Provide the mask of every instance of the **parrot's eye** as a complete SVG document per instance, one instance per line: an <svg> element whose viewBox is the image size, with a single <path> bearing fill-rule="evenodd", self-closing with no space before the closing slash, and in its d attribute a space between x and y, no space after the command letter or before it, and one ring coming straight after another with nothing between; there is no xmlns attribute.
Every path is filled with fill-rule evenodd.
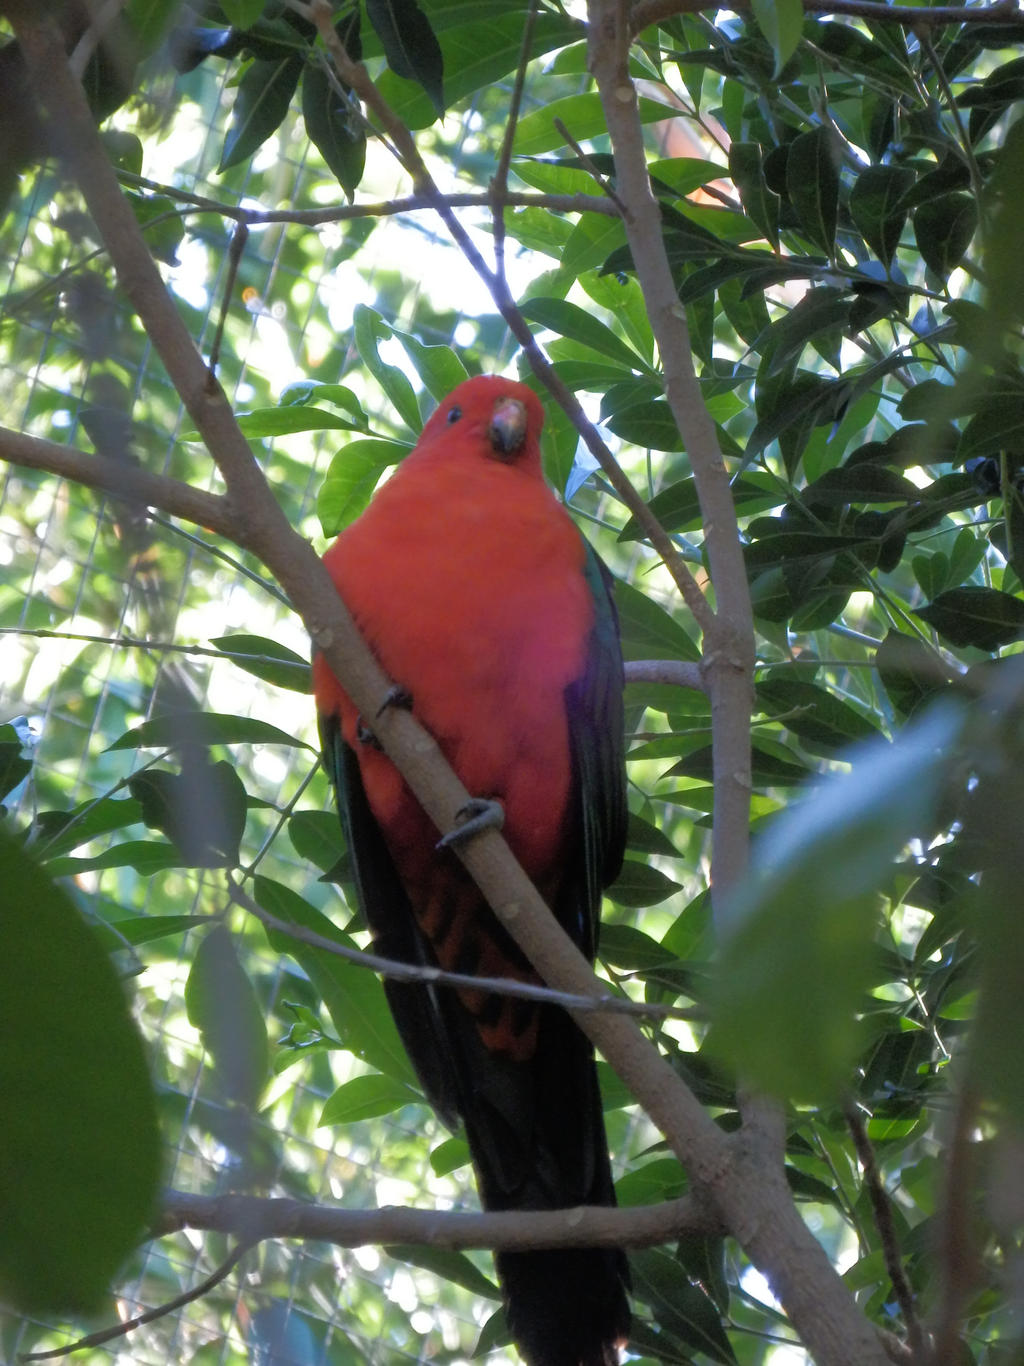
<svg viewBox="0 0 1024 1366"><path fill-rule="evenodd" d="M450 425L458 421L462 418L462 409L456 405L451 408L447 415L447 422Z"/></svg>

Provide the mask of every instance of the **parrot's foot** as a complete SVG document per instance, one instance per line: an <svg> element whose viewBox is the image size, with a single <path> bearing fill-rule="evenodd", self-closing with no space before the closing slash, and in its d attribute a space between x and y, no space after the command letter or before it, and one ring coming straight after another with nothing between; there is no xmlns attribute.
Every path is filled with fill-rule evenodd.
<svg viewBox="0 0 1024 1366"><path fill-rule="evenodd" d="M376 714L376 718L392 707L398 707L412 711L413 699L408 690L398 684L393 684L388 690Z"/></svg>
<svg viewBox="0 0 1024 1366"><path fill-rule="evenodd" d="M382 747L374 732L365 722L361 714L356 718L356 737L361 745L368 746L380 751Z"/></svg>
<svg viewBox="0 0 1024 1366"><path fill-rule="evenodd" d="M451 848L469 841L490 828L499 830L504 826L505 812L500 802L483 798L471 798L456 814L457 826L442 837L435 848L439 849Z"/></svg>
<svg viewBox="0 0 1024 1366"><path fill-rule="evenodd" d="M411 694L400 685L395 684L388 689L383 701L375 714L375 719L390 707L400 707L408 710L412 710L413 700ZM372 728L368 726L361 715L357 716L356 731L357 738L361 744L369 746L380 751L382 747Z"/></svg>

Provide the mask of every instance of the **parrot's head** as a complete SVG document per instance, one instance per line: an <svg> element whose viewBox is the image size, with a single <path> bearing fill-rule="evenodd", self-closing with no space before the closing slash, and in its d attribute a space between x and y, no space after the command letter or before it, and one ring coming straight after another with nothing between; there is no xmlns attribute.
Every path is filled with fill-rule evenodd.
<svg viewBox="0 0 1024 1366"><path fill-rule="evenodd" d="M539 476L541 471L539 439L545 415L540 400L526 385L497 376L487 375L472 378L462 383L445 398L425 426L417 448L471 457L484 457L535 471Z"/></svg>

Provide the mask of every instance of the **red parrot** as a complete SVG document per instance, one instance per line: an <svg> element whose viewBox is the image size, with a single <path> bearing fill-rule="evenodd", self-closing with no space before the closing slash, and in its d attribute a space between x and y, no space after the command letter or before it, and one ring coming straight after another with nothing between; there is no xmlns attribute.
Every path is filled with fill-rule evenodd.
<svg viewBox="0 0 1024 1366"><path fill-rule="evenodd" d="M416 447L324 557L334 583L380 663L473 796L501 804L508 843L568 933L591 961L595 955L601 892L622 864L626 821L621 654L609 576L543 480L539 444L544 409L530 388L487 375L460 384L428 420ZM592 1046L566 1012L551 1005L474 990L387 981L390 1009L428 1098L447 1124L463 1120L484 1208L528 1210L615 1203ZM321 656L315 657L314 682L325 766L334 784L361 903L378 952L396 959L472 974L538 982L538 977L379 746ZM621 1251L590 1248L497 1254L511 1332L528 1366L613 1366L629 1329L626 1261Z"/></svg>

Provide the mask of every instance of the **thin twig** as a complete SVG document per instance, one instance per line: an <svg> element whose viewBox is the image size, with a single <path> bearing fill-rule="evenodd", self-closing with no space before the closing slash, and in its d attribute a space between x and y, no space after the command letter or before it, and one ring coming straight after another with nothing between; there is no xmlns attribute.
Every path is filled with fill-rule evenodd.
<svg viewBox="0 0 1024 1366"><path fill-rule="evenodd" d="M227 277L224 286L220 312L212 344L210 349L208 363L211 379L215 381L226 322L230 309L239 267L249 235L248 219L244 218L238 221L229 243Z"/></svg>
<svg viewBox="0 0 1024 1366"><path fill-rule="evenodd" d="M876 1158L875 1151L867 1132L862 1113L851 1100L843 1105L843 1113L853 1141L871 1204L887 1270L900 1308L912 1352L917 1357L923 1350L923 1336L914 1301L914 1295L904 1269L890 1199L885 1189Z"/></svg>
<svg viewBox="0 0 1024 1366"><path fill-rule="evenodd" d="M611 184L598 169L590 156L581 146L561 118L556 117L553 121L553 125L590 175L615 207L623 218L626 216L626 210Z"/></svg>
<svg viewBox="0 0 1024 1366"><path fill-rule="evenodd" d="M509 106L508 117L496 168L490 184L494 244L495 272L500 278L505 279L505 236L504 206L507 201L507 184L515 134L518 123L536 16L536 0L531 0L523 30L515 80Z"/></svg>
<svg viewBox="0 0 1024 1366"><path fill-rule="evenodd" d="M99 1346L122 1337L137 1328L174 1312L206 1295L226 1278L242 1258L254 1246L254 1240L246 1240L239 1244L231 1254L202 1282L169 1301L123 1322L97 1331L62 1347L50 1350L20 1354L19 1360L23 1362L46 1360L61 1357L86 1348Z"/></svg>
<svg viewBox="0 0 1024 1366"><path fill-rule="evenodd" d="M433 967L406 963L342 944L304 926L283 920L263 908L234 882L229 881L228 888L230 899L258 919L266 928L296 941L332 954L391 979L464 989L549 1003L574 1012L600 1012L646 1018L706 1019L706 1013L696 1009L639 1002L606 994L599 996L580 996L547 987L538 982L530 982L504 977L487 977L448 971Z"/></svg>
<svg viewBox="0 0 1024 1366"><path fill-rule="evenodd" d="M282 224L311 227L369 217L391 217L435 208L435 197L415 194L388 200L301 210L295 209L262 210L233 205L121 170L119 180L133 188L148 190L204 212L213 213L254 226ZM501 199L507 206L544 208L557 213L594 212L616 217L616 209L601 196L582 194L547 194L535 191L506 191ZM457 191L444 196L450 207L489 207L494 192Z"/></svg>

